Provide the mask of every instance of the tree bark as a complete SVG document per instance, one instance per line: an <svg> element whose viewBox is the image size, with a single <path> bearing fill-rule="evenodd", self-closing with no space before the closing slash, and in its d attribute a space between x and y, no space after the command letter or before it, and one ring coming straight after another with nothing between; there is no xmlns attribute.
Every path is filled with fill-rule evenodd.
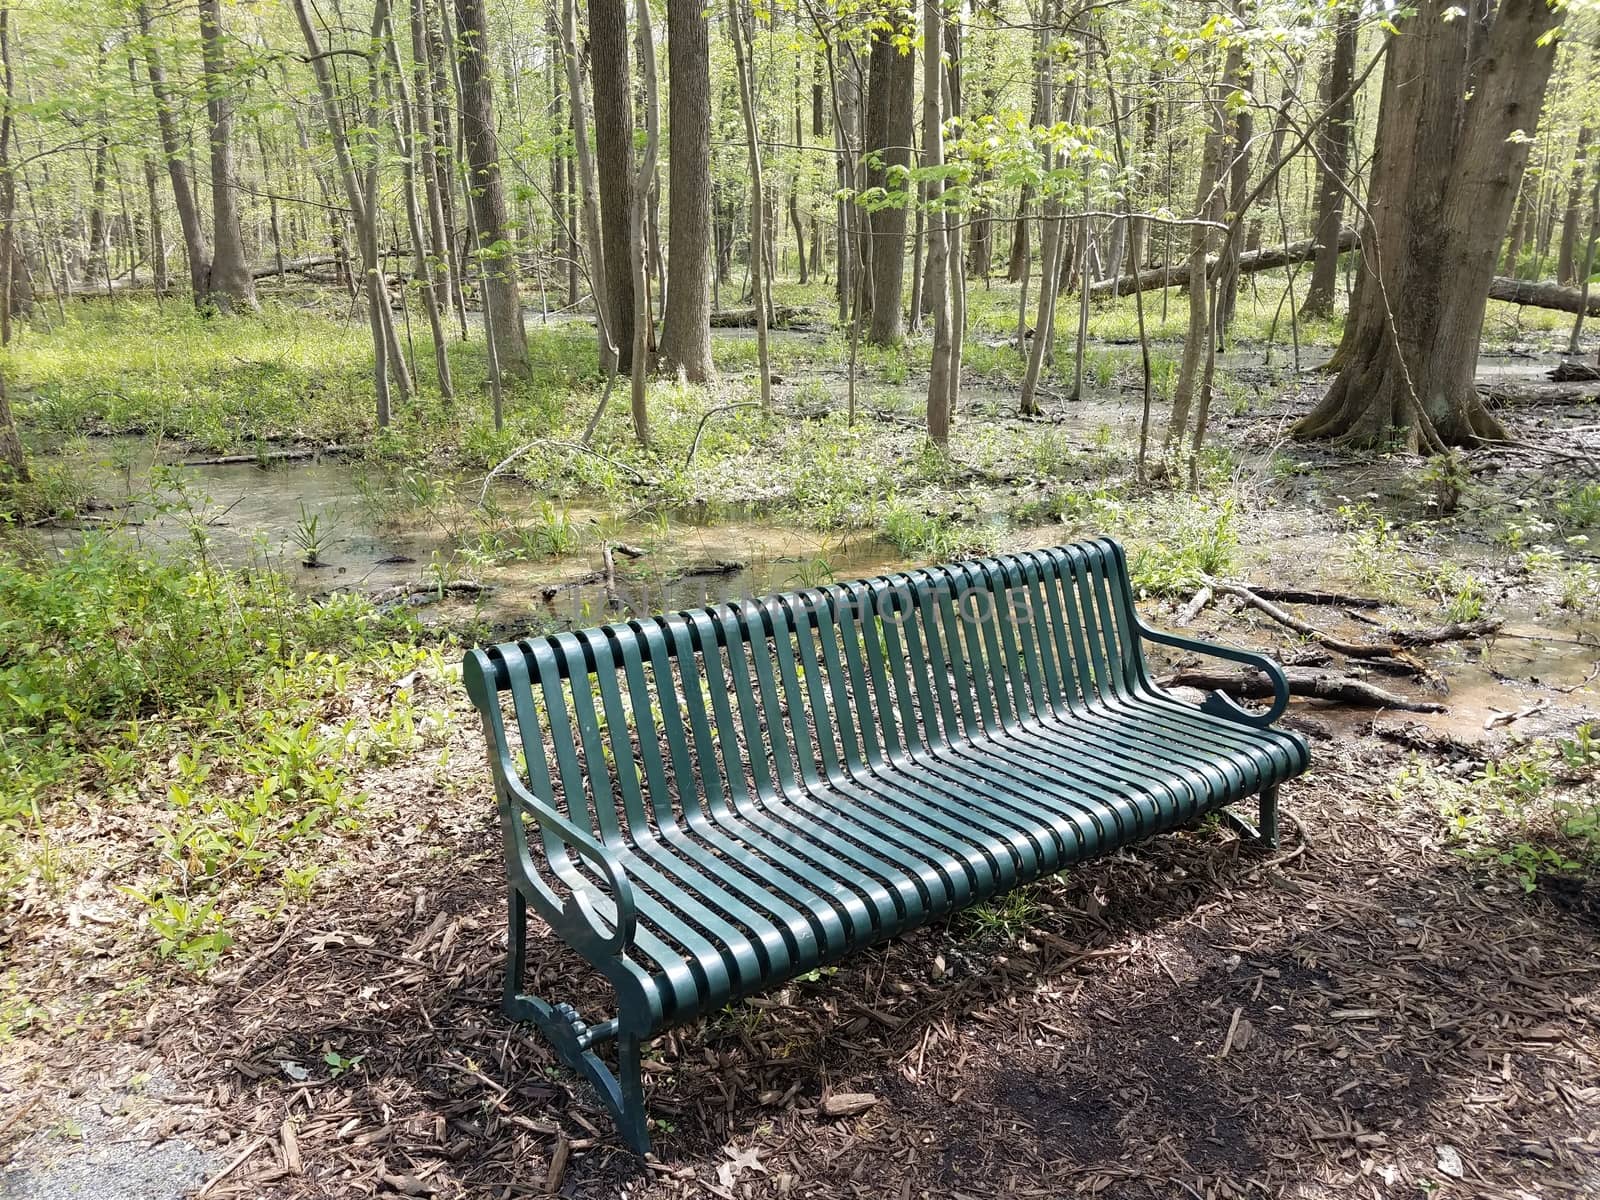
<svg viewBox="0 0 1600 1200"><path fill-rule="evenodd" d="M500 165L493 100L493 79L487 68L488 52L486 11L482 0L456 0L458 63L463 138L470 171L478 253L484 274L486 324L490 329L497 366L502 377L530 378L532 374L521 304L515 247L511 244Z"/></svg>
<svg viewBox="0 0 1600 1200"><path fill-rule="evenodd" d="M667 6L669 83L669 199L668 287L660 352L661 369L678 373L691 382L707 382L715 376L710 337L711 121L708 23L700 0L669 0Z"/></svg>
<svg viewBox="0 0 1600 1200"><path fill-rule="evenodd" d="M935 324L926 407L926 426L929 439L942 449L948 442L950 417L957 391L953 359L952 308L947 280L950 242L949 223L940 206L945 185L938 174L944 163L942 129L942 49L943 17L941 0L924 0L923 163L928 172L926 234L929 249L928 267L923 276Z"/></svg>
<svg viewBox="0 0 1600 1200"><path fill-rule="evenodd" d="M398 52L391 20L385 32L385 45L399 102L390 109L390 120L400 153L408 231L412 241L414 282L420 290L433 344L436 376L441 396L448 401L453 395L453 383L441 311L440 294L431 271L426 228L422 214L417 177L419 130L413 119L413 110Z"/></svg>
<svg viewBox="0 0 1600 1200"><path fill-rule="evenodd" d="M1318 144L1318 182L1313 240L1320 248L1315 257L1300 315L1307 317L1326 317L1333 312L1337 281L1338 243L1343 215L1345 178L1348 173L1355 97L1338 102L1350 89L1356 67L1358 17L1353 12L1341 16L1335 29L1333 53L1322 86L1324 105L1338 103L1338 110L1331 115L1323 127Z"/></svg>
<svg viewBox="0 0 1600 1200"><path fill-rule="evenodd" d="M1466 19L1448 19L1442 0L1425 0L1392 41L1380 104L1370 223L1363 236L1362 270L1340 351L1340 372L1317 408L1296 427L1296 435L1370 447L1397 441L1409 449L1439 452L1444 446L1505 437L1505 431L1484 405L1472 383L1490 285L1556 55L1550 34L1564 17L1542 0L1503 0L1485 29Z"/></svg>
<svg viewBox="0 0 1600 1200"><path fill-rule="evenodd" d="M431 20L424 0L410 0L410 30L413 67L414 137L419 140L428 233L427 259L428 279L436 307L442 312L449 308L454 294L451 242L445 215L446 180L448 169L445 160L444 132L440 124L428 43Z"/></svg>
<svg viewBox="0 0 1600 1200"><path fill-rule="evenodd" d="M762 233L765 211L757 116L753 91L751 47L746 37L738 0L728 0L729 31L734 43L740 102L746 138L747 161L752 191L750 254L753 299L755 312L761 402L763 409L770 409L772 400L768 332L768 309L764 277L765 270Z"/></svg>
<svg viewBox="0 0 1600 1200"><path fill-rule="evenodd" d="M1585 177L1588 166L1587 152L1592 135L1591 127L1583 126L1578 133L1576 150L1570 173L1559 244L1556 277L1558 284L1570 285L1575 282L1576 253L1585 191Z"/></svg>
<svg viewBox="0 0 1600 1200"><path fill-rule="evenodd" d="M148 2L141 0L137 8L137 16L144 45L147 73L156 108L158 127L185 246L193 301L198 308L208 304L212 266L211 254L201 222L182 141L179 136L173 98L166 82L165 73L154 32Z"/></svg>
<svg viewBox="0 0 1600 1200"><path fill-rule="evenodd" d="M1173 396L1172 409L1165 438L1165 455L1186 436L1202 364L1206 359L1214 322L1208 276L1208 251L1212 238L1212 224L1221 220L1226 202L1221 180L1226 121L1225 105L1230 79L1237 74L1242 58L1242 48L1235 44L1228 52L1221 80L1212 84L1208 131L1203 146L1196 201L1197 223L1190 228L1190 250L1187 282L1189 303L1188 326Z"/></svg>
<svg viewBox="0 0 1600 1200"><path fill-rule="evenodd" d="M618 370L630 370L633 341L634 294L631 264L631 217L634 201L632 96L625 0L588 0L590 57L593 92L593 111L608 316L611 336L618 353Z"/></svg>
<svg viewBox="0 0 1600 1200"><path fill-rule="evenodd" d="M645 104L646 138L635 184L635 201L632 217L631 267L635 300L634 329L631 364L631 401L634 429L641 446L648 446L647 380L653 319L651 314L650 277L647 265L649 255L644 198L655 175L659 141L659 112L652 28L648 0L635 0L638 53Z"/></svg>
<svg viewBox="0 0 1600 1200"><path fill-rule="evenodd" d="M868 168L868 189L883 189L883 194L869 217L871 289L867 341L878 346L897 345L904 337L903 295L907 206L914 191L908 184L914 131L915 57L896 46L892 31L878 30L870 53L865 152L875 160ZM898 30L912 21L911 13L897 6L883 15Z"/></svg>
<svg viewBox="0 0 1600 1200"><path fill-rule="evenodd" d="M210 298L219 311L255 310L258 306L240 224L232 161L232 103L224 53L219 0L198 0L211 172L213 256L210 277Z"/></svg>

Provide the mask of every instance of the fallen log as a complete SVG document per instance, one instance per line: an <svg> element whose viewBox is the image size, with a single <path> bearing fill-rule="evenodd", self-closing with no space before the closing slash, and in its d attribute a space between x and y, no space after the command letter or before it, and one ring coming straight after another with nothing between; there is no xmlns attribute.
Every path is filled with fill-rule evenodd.
<svg viewBox="0 0 1600 1200"><path fill-rule="evenodd" d="M1244 584L1250 591L1263 599L1283 603L1368 609L1383 608L1386 602L1380 598L1317 590L1263 586Z"/></svg>
<svg viewBox="0 0 1600 1200"><path fill-rule="evenodd" d="M1175 263L1092 283L1089 294L1091 299L1127 295L1135 291L1145 291L1167 287L1181 287L1189 284L1190 265ZM1315 257L1319 244L1314 238L1244 253L1239 256L1239 272L1250 273L1307 261ZM1358 241L1355 229L1343 229L1338 237L1341 253L1355 248Z"/></svg>
<svg viewBox="0 0 1600 1200"><path fill-rule="evenodd" d="M776 304L773 309L771 327L784 329L826 328L826 317L820 311L811 308ZM710 328L755 328L755 309L751 308L726 309L711 315L709 321Z"/></svg>
<svg viewBox="0 0 1600 1200"><path fill-rule="evenodd" d="M1490 283L1488 298L1522 306L1576 313L1585 305L1581 290L1552 283L1541 283L1496 276ZM1090 299L1097 299L1171 287L1185 287L1189 284L1190 270L1188 263L1173 263L1096 282L1090 286ZM1242 275L1312 260L1320 246L1313 238L1244 253L1239 256L1238 270ZM1342 229L1338 241L1341 254L1356 249L1359 241L1355 229ZM1600 289L1589 296L1587 314L1600 317ZM1212 257L1209 262L1213 267L1218 259Z"/></svg>
<svg viewBox="0 0 1600 1200"><path fill-rule="evenodd" d="M303 447L181 460L174 465L188 467L246 465L257 465L273 462L289 462L310 460L321 456L353 452L357 448L340 444L332 444L327 446Z"/></svg>
<svg viewBox="0 0 1600 1200"><path fill-rule="evenodd" d="M439 601L449 595L480 596L493 591L492 586L470 580L444 582L420 582L398 584L372 592L368 597L380 611L388 612L403 607L417 607Z"/></svg>
<svg viewBox="0 0 1600 1200"><path fill-rule="evenodd" d="M1600 382L1600 365L1590 364L1566 358L1548 373L1548 378L1554 382Z"/></svg>
<svg viewBox="0 0 1600 1200"><path fill-rule="evenodd" d="M1581 382L1563 383L1532 382L1519 385L1493 381L1479 381L1476 388L1496 407L1528 407L1591 404L1597 401L1597 391L1594 384Z"/></svg>
<svg viewBox="0 0 1600 1200"><path fill-rule="evenodd" d="M1290 667L1284 668L1291 695L1357 706L1414 712L1437 713L1449 711L1445 705L1435 701L1410 699L1351 676L1316 670ZM1256 672L1236 672L1190 668L1178 671L1160 680L1162 687L1188 687L1206 691L1221 691L1240 699L1258 699L1272 697L1273 691L1271 681Z"/></svg>
<svg viewBox="0 0 1600 1200"><path fill-rule="evenodd" d="M336 265L340 260L335 256L330 254L313 256L296 260L285 261L280 268L276 263L256 266L250 271L254 279L264 279L283 274L303 273L314 268Z"/></svg>
<svg viewBox="0 0 1600 1200"><path fill-rule="evenodd" d="M1576 314L1584 307L1584 296L1581 290L1554 283L1541 283L1496 276L1491 282L1488 295L1492 299L1524 306L1560 311ZM1587 316L1600 316L1600 289L1588 297Z"/></svg>
<svg viewBox="0 0 1600 1200"><path fill-rule="evenodd" d="M1385 628L1384 632L1390 640L1384 643L1355 643L1327 634L1276 605L1251 588L1239 584L1217 583L1216 590L1240 599L1279 623L1339 654L1364 660L1385 659L1407 660L1406 648L1481 637L1499 630L1503 622L1496 618L1451 623L1443 626L1412 630ZM1427 673L1421 664L1411 663L1411 667L1421 673Z"/></svg>
<svg viewBox="0 0 1600 1200"><path fill-rule="evenodd" d="M1441 626L1411 630L1389 629L1389 634L1399 646L1414 646L1429 645L1458 640L1470 640L1486 636L1498 631L1504 625L1501 618L1485 618L1479 620L1449 623Z"/></svg>

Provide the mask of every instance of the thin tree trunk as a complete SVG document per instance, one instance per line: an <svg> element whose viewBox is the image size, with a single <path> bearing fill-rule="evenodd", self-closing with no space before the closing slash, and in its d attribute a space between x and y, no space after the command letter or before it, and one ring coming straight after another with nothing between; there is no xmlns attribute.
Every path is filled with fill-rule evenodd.
<svg viewBox="0 0 1600 1200"><path fill-rule="evenodd" d="M578 51L575 0L562 0L562 37L574 141L589 286L596 314L599 359L602 370L608 374L618 369L619 357L608 294L609 271L606 265L594 161L590 144L588 110Z"/></svg>
<svg viewBox="0 0 1600 1200"><path fill-rule="evenodd" d="M210 297L220 311L255 310L258 306L239 219L232 161L232 104L224 54L219 0L198 0L211 172L213 255L210 278Z"/></svg>
<svg viewBox="0 0 1600 1200"><path fill-rule="evenodd" d="M414 277L421 294L433 344L436 376L442 397L448 401L453 395L453 383L439 297L430 269L427 236L420 206L416 167L419 148L411 101L407 91L391 19L387 23L385 42L398 103L390 106L390 121L400 153L408 231L412 244Z"/></svg>
<svg viewBox="0 0 1600 1200"><path fill-rule="evenodd" d="M521 305L517 261L506 211L493 102L493 81L486 68L488 58L487 19L483 0L456 0L457 38L457 67L460 83L460 109L476 227L476 252L484 274L486 328L490 329L500 376L527 379L532 375Z"/></svg>
<svg viewBox="0 0 1600 1200"><path fill-rule="evenodd" d="M1569 285L1575 282L1575 258L1584 197L1585 172L1588 168L1587 154L1592 132L1589 126L1582 126L1578 134L1574 160L1571 167L1565 206L1563 212L1556 273L1557 283Z"/></svg>
<svg viewBox="0 0 1600 1200"><path fill-rule="evenodd" d="M904 337L903 298L907 196L903 196L907 172L894 168L909 168L914 130L915 58L901 51L891 30L877 30L871 51L867 111L866 151L884 164L868 171L868 187L886 188L892 200L869 213L872 281L868 341L879 346L897 345ZM894 8L885 18L898 30L912 18L904 9Z"/></svg>
<svg viewBox="0 0 1600 1200"><path fill-rule="evenodd" d="M182 142L178 133L174 101L167 84L147 0L139 0L137 15L145 50L147 74L157 113L158 126L186 250L193 300L197 308L208 304L212 269L211 254L201 222Z"/></svg>
<svg viewBox="0 0 1600 1200"><path fill-rule="evenodd" d="M445 135L439 120L429 46L429 31L433 27L424 0L410 0L410 26L415 114L412 127L414 139L419 141L428 232L427 261L428 268L427 283L433 293L434 303L442 314L459 292L453 281L453 260L449 231L445 216L445 201L448 195ZM441 376L441 386L447 398L453 393L453 385L447 389ZM465 336L464 312L461 332Z"/></svg>
<svg viewBox="0 0 1600 1200"><path fill-rule="evenodd" d="M953 365L952 307L946 283L950 228L940 208L944 187L938 172L943 168L942 60L941 39L944 25L941 0L923 0L924 57L923 98L923 163L928 173L926 235L929 247L929 265L925 277L931 292L934 332L926 410L926 425L929 439L942 449L948 443L950 420L956 393Z"/></svg>
<svg viewBox="0 0 1600 1200"><path fill-rule="evenodd" d="M1325 317L1333 312L1337 280L1338 238L1343 218L1345 178L1348 171L1353 132L1354 98L1340 104L1324 125L1318 148L1318 186L1314 237L1321 248L1315 259L1301 313L1305 317ZM1355 13L1345 13L1337 22L1333 54L1324 77L1322 91L1325 106L1348 93L1355 72L1359 18Z"/></svg>
<svg viewBox="0 0 1600 1200"><path fill-rule="evenodd" d="M655 173L659 141L659 111L652 29L648 0L635 0L637 43L645 102L646 139L633 193L631 269L635 304L631 364L631 406L635 434L642 447L650 445L647 405L647 379L649 371L649 348L653 323L651 312L649 272L647 268L648 246L646 234L646 196Z"/></svg>
<svg viewBox="0 0 1600 1200"><path fill-rule="evenodd" d="M761 228L765 211L760 147L751 74L751 45L746 35L738 0L728 0L729 32L734 44L741 110L744 121L747 159L752 191L752 219L750 264L755 313L761 400L763 409L770 410L772 402L766 294L763 284L764 270Z"/></svg>

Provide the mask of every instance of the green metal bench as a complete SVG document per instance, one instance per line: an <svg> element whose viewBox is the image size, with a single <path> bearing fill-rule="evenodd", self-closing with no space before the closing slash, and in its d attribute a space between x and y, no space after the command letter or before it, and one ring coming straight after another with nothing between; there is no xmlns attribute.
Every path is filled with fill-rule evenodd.
<svg viewBox="0 0 1600 1200"><path fill-rule="evenodd" d="M649 1149L639 1060L644 1039L912 928L1256 794L1260 831L1224 812L1244 832L1275 846L1277 787L1309 766L1304 740L1270 728L1289 700L1284 673L1265 656L1151 630L1137 617L1123 548L1100 540L471 650L464 682L483 719L503 825L511 912L504 1010L539 1026L562 1059L593 1083L633 1150ZM1258 715L1215 693L1197 710L1154 686L1141 649L1146 639L1247 664L1270 675L1276 699ZM527 905L615 986L615 1015L591 1026L568 1003L550 1004L524 990ZM594 1048L615 1038L620 1067L611 1072Z"/></svg>

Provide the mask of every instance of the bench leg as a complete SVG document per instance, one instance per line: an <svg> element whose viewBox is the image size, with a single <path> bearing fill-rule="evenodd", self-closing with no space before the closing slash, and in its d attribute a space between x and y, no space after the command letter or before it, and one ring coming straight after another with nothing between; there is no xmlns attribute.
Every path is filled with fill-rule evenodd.
<svg viewBox="0 0 1600 1200"><path fill-rule="evenodd" d="M619 1036L615 1019L590 1027L569 1004L551 1004L525 991L526 901L514 885L508 892L508 958L502 1006L507 1015L516 1021L530 1021L537 1025L560 1060L589 1083L614 1120L626 1144L642 1158L650 1152L650 1146L642 1080L641 1041L636 1035ZM618 1070L614 1075L592 1047L613 1037L618 1039Z"/></svg>
<svg viewBox="0 0 1600 1200"><path fill-rule="evenodd" d="M512 1007L516 999L522 995L525 989L526 899L514 885L508 889L508 954L503 993L503 1006L509 1015L515 1016Z"/></svg>
<svg viewBox="0 0 1600 1200"><path fill-rule="evenodd" d="M1273 786L1262 791L1259 797L1259 834L1262 844L1269 849L1276 850L1279 845L1278 814L1278 786Z"/></svg>
<svg viewBox="0 0 1600 1200"><path fill-rule="evenodd" d="M1235 831L1242 839L1255 843L1265 849L1276 850L1279 845L1278 820L1278 788L1274 786L1263 790L1258 797L1259 825L1254 825L1230 808L1224 808L1219 811L1220 819Z"/></svg>

